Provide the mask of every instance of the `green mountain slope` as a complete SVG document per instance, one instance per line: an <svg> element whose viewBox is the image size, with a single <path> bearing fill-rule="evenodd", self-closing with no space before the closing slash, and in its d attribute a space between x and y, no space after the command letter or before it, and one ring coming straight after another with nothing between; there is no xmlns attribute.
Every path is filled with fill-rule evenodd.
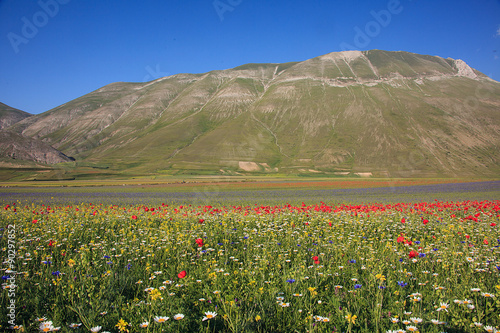
<svg viewBox="0 0 500 333"><path fill-rule="evenodd" d="M332 53L301 62L282 64L248 64L231 69L199 74L180 74L145 83L119 83L111 84L47 112L21 121L10 128L26 136L42 139L78 161L104 163L117 171L124 170L147 174L152 173L200 172L225 173L241 172L335 174L354 173L382 176L494 176L500 173L500 84L471 68L462 61L418 54L373 50Z"/></svg>

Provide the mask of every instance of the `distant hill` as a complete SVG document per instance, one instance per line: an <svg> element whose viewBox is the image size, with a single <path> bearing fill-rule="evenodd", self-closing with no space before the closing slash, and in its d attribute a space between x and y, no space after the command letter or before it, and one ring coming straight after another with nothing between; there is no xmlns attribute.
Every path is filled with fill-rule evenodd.
<svg viewBox="0 0 500 333"><path fill-rule="evenodd" d="M86 163L103 163L118 172L127 170L145 174L166 173L210 173L227 174L257 172L263 173L318 174L406 177L463 176L498 176L500 169L500 84L474 69L461 60L409 53L372 50L331 53L301 62L278 64L249 64L226 70L219 70L201 74L179 74L144 83L113 83L44 113L21 120L8 129L25 136L41 140L66 154Z"/></svg>
<svg viewBox="0 0 500 333"><path fill-rule="evenodd" d="M32 115L28 113L11 107L5 104L1 103L0 104L0 130L9 127L18 122L22 120L31 116L33 116Z"/></svg>
<svg viewBox="0 0 500 333"><path fill-rule="evenodd" d="M55 164L65 162L74 161L74 159L65 155L42 141L37 139L29 138L23 136L19 134L3 130L0 133L0 158L25 161L31 161L44 164Z"/></svg>

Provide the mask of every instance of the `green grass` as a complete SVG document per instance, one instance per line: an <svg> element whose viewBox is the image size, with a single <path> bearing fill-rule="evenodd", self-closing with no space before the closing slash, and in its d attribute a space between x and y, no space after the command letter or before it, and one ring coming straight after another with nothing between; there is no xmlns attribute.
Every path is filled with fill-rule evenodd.
<svg viewBox="0 0 500 333"><path fill-rule="evenodd" d="M3 264L18 272L14 287L5 289L0 298L0 330L6 330L10 325L5 308L15 299L15 324L23 325L25 332L38 332L40 323L50 321L63 332L72 332L70 324L80 324L83 331L100 326L107 331L118 332L118 324L126 322L123 327L132 332L382 332L414 326L421 332L484 332L484 328L476 328L475 322L485 326L499 327L499 250L495 245L500 235L498 230L497 201L430 202L365 204L354 201L327 203L286 205L283 197L278 205L255 204L250 201L234 207L208 200L205 205L155 204L145 201L122 205L98 200L86 204L62 203L47 197L43 205L32 203L4 204L0 213L0 248L8 259L7 249L15 249L17 254ZM3 270L4 286L10 285L11 271ZM202 320L208 311L216 312L217 316L207 321ZM171 317L164 323L155 323L155 316ZM178 314L185 315L180 321L172 319ZM471 215L480 211L476 222ZM464 301L475 306L469 309ZM147 321L147 328L138 327Z"/></svg>

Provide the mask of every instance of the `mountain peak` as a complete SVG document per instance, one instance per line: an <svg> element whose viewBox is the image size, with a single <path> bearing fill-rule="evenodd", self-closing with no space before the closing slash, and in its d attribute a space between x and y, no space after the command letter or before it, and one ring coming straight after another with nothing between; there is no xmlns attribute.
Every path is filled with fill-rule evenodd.
<svg viewBox="0 0 500 333"><path fill-rule="evenodd" d="M0 130L7 128L20 121L31 116L33 116L32 115L24 111L19 110L2 103L0 103Z"/></svg>
<svg viewBox="0 0 500 333"><path fill-rule="evenodd" d="M473 69L464 61L460 59L455 59L454 62L455 66L458 71L457 75L460 76L467 77L473 79L477 79L478 77L475 73Z"/></svg>
<svg viewBox="0 0 500 333"><path fill-rule="evenodd" d="M303 61L283 64L249 64L230 69L199 74L179 74L145 83L117 83L106 86L45 113L33 116L11 127L26 136L40 139L67 155L89 163L104 163L116 172L169 173L191 172L233 174L246 171L242 166L252 165L252 172L347 174L372 174L378 176L402 177L492 175L500 173L500 136L497 126L500 121L500 84L468 66L464 61L399 51L370 50L336 52ZM481 99L476 95L480 87Z"/></svg>

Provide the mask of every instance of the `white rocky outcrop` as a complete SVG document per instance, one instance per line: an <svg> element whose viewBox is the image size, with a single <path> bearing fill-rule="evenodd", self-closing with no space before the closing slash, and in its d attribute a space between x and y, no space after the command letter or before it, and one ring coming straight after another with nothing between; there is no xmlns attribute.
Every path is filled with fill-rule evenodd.
<svg viewBox="0 0 500 333"><path fill-rule="evenodd" d="M457 76L467 77L472 79L476 79L478 77L477 76L473 70L467 63L460 59L456 59L458 60L454 60L454 62L455 66L458 71Z"/></svg>

